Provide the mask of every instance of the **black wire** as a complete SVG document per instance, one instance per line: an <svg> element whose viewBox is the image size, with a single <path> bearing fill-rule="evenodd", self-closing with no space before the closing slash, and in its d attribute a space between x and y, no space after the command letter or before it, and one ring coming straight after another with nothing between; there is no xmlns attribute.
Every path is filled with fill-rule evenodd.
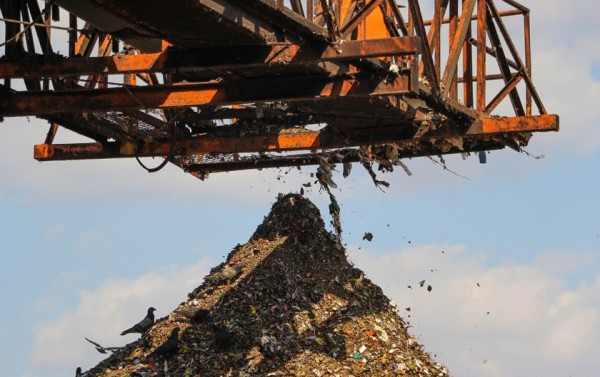
<svg viewBox="0 0 600 377"><path fill-rule="evenodd" d="M176 140L176 139L174 127L172 124L171 130L172 134L172 138L170 144L169 151L167 156L161 164L154 168L149 168L143 164L139 157L138 158L137 154L137 152L135 157L140 166L150 173L158 172L159 171L166 166L167 163L171 161L171 160L174 156Z"/></svg>

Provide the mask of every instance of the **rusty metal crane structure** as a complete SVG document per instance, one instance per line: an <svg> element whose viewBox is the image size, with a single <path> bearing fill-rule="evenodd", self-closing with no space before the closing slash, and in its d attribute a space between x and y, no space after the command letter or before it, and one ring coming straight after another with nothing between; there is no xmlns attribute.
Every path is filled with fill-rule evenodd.
<svg viewBox="0 0 600 377"><path fill-rule="evenodd" d="M64 0L0 0L0 9L5 28L0 65L0 117L37 116L51 125L43 143L34 147L34 158L41 161L159 156L165 159L154 171L169 162L202 179L210 172L317 164L323 161L378 163L389 171L401 158L475 152L511 147L517 150L526 145L533 132L558 130L558 116L547 113L532 80L529 9L513 0L433 0L425 3L413 0L321 0L172 0L168 1ZM60 126L90 139L88 143L54 144ZM507 26L517 29L512 35Z"/></svg>

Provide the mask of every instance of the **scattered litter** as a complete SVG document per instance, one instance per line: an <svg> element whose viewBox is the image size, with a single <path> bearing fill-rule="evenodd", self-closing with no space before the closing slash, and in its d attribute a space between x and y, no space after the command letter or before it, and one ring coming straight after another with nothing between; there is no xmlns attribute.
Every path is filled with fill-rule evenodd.
<svg viewBox="0 0 600 377"><path fill-rule="evenodd" d="M401 375L405 377L430 376L447 376L447 369L433 359L407 330L408 325L379 287L365 277L363 272L350 264L338 236L328 232L316 206L300 195L290 194L279 197L271 211L246 244L236 246L213 273L242 264L242 268L223 285L223 280L202 282L172 314L161 319L137 341L126 345L89 371L89 375L108 377L144 376L163 377L168 376L211 377L235 375L241 377L278 376L385 376ZM162 356L154 360L146 358L152 351L165 342L175 327L180 328L179 349L175 354ZM193 321L187 317L199 309L204 309L202 321Z"/></svg>

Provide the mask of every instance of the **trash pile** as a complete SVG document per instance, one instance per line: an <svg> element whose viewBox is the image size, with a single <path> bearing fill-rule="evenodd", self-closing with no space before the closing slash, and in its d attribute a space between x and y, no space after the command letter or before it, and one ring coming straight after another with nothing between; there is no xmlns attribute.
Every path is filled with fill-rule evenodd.
<svg viewBox="0 0 600 377"><path fill-rule="evenodd" d="M431 358L407 331L407 326L398 313L397 307L361 271L350 264L338 237L327 231L317 207L301 195L289 194L278 198L270 213L245 245L237 245L229 254L225 262L214 268L201 285L189 294L188 300L184 302L167 317L160 319L135 342L115 351L112 355L87 372L86 376L179 376L188 377L237 376L450 376L447 368Z"/></svg>

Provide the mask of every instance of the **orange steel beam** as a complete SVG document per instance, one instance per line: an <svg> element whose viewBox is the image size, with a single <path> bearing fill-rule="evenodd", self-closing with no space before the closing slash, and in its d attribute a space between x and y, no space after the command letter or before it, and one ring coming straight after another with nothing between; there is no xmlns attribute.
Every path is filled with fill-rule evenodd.
<svg viewBox="0 0 600 377"><path fill-rule="evenodd" d="M477 0L477 60L476 64L477 68L477 79L475 108L481 113L483 113L486 103L486 56L487 51L486 46L486 39L487 35L486 26L486 0Z"/></svg>
<svg viewBox="0 0 600 377"><path fill-rule="evenodd" d="M412 132L405 127L389 127L384 128L347 131L343 137L327 131L307 131L295 133L282 133L277 135L234 137L222 137L204 136L177 140L172 142L152 142L139 146L131 142L121 143L47 144L35 145L34 150L34 159L42 161L139 157L167 156L173 147L173 156L191 154L269 152L278 152L338 148L380 143L408 141L412 140ZM558 117L554 115L540 115L540 116L506 118L486 118L479 121L475 121L465 136L480 136L497 134L542 131L558 131ZM445 137L437 133L422 137L439 139ZM458 135L454 134L449 136L455 137Z"/></svg>
<svg viewBox="0 0 600 377"><path fill-rule="evenodd" d="M40 55L27 55L28 63L24 65L22 59L0 61L0 78L18 78L57 77L102 74L108 74L158 72L174 71L178 69L195 69L216 70L234 68L251 68L269 64L318 63L318 61L334 61L386 56L413 55L420 53L420 40L415 37L395 37L387 38L343 42L338 49L327 45L320 48L301 46L296 44L249 48L239 47L234 50L216 49L188 50L184 51L168 50L159 53L134 55L118 55L107 57L78 57L63 59L54 56L47 58Z"/></svg>
<svg viewBox="0 0 600 377"><path fill-rule="evenodd" d="M523 15L524 13L523 11L515 9L511 9L513 10L500 11L499 14L501 17L512 16ZM423 24L425 25L423 26L428 26L432 25L435 20L431 19L432 20L424 20ZM451 19L452 18L444 18L444 19L440 21L444 24L450 23ZM475 21L477 18L477 14L473 14L471 17L471 21Z"/></svg>
<svg viewBox="0 0 600 377"><path fill-rule="evenodd" d="M235 153L277 151L290 151L320 148L326 145L333 147L341 147L343 142L339 137L337 141L319 132L306 132L295 134L284 134L268 136L226 137L201 137L178 140L174 142L175 147L173 155L217 153ZM115 158L162 156L167 156L171 147L171 142L152 142L138 148L134 143L121 143L114 142L105 144L97 143L91 143L52 145L44 144L34 146L34 158L40 161L58 160Z"/></svg>
<svg viewBox="0 0 600 377"><path fill-rule="evenodd" d="M115 88L88 90L71 90L48 92L33 91L29 92L8 92L0 93L0 116L26 116L59 113L101 112L133 110L143 108L162 108L209 105L223 106L239 103L252 103L276 101L296 101L317 99L323 97L365 96L409 93L417 88L411 88L409 77L401 75L390 81L385 78L370 78L360 79L341 77L326 78L296 77L277 77L265 79L251 79L228 82L212 82L206 83Z"/></svg>
<svg viewBox="0 0 600 377"><path fill-rule="evenodd" d="M507 82L505 86L492 100L489 104L485 107L484 112L488 114L492 112L500 103L518 84L522 80L522 75L516 74Z"/></svg>
<svg viewBox="0 0 600 377"><path fill-rule="evenodd" d="M409 0L410 15L415 22L415 31L418 36L422 38L422 45L423 53L421 58L424 66L425 72L431 81L430 85L435 95L437 95L439 88L439 77L436 72L436 69L428 39L427 34L423 25L422 13L419 4L418 0Z"/></svg>
<svg viewBox="0 0 600 377"><path fill-rule="evenodd" d="M340 29L340 33L343 38L347 38L356 28L359 24L365 20L380 4L383 0L371 0L371 2L366 5L358 12L357 12L356 16L352 19Z"/></svg>
<svg viewBox="0 0 600 377"><path fill-rule="evenodd" d="M554 114L542 114L544 115L532 116L523 116L500 118L484 118L479 122L475 122L467 132L467 135L485 134L519 133L524 132L559 131L559 116Z"/></svg>
<svg viewBox="0 0 600 377"><path fill-rule="evenodd" d="M459 58L465 38L470 26L470 20L477 0L466 0L463 4L461 16L457 26L457 29L450 47L449 55L442 78L440 80L443 86L442 94L448 95L451 89L453 83L456 78L456 71Z"/></svg>

